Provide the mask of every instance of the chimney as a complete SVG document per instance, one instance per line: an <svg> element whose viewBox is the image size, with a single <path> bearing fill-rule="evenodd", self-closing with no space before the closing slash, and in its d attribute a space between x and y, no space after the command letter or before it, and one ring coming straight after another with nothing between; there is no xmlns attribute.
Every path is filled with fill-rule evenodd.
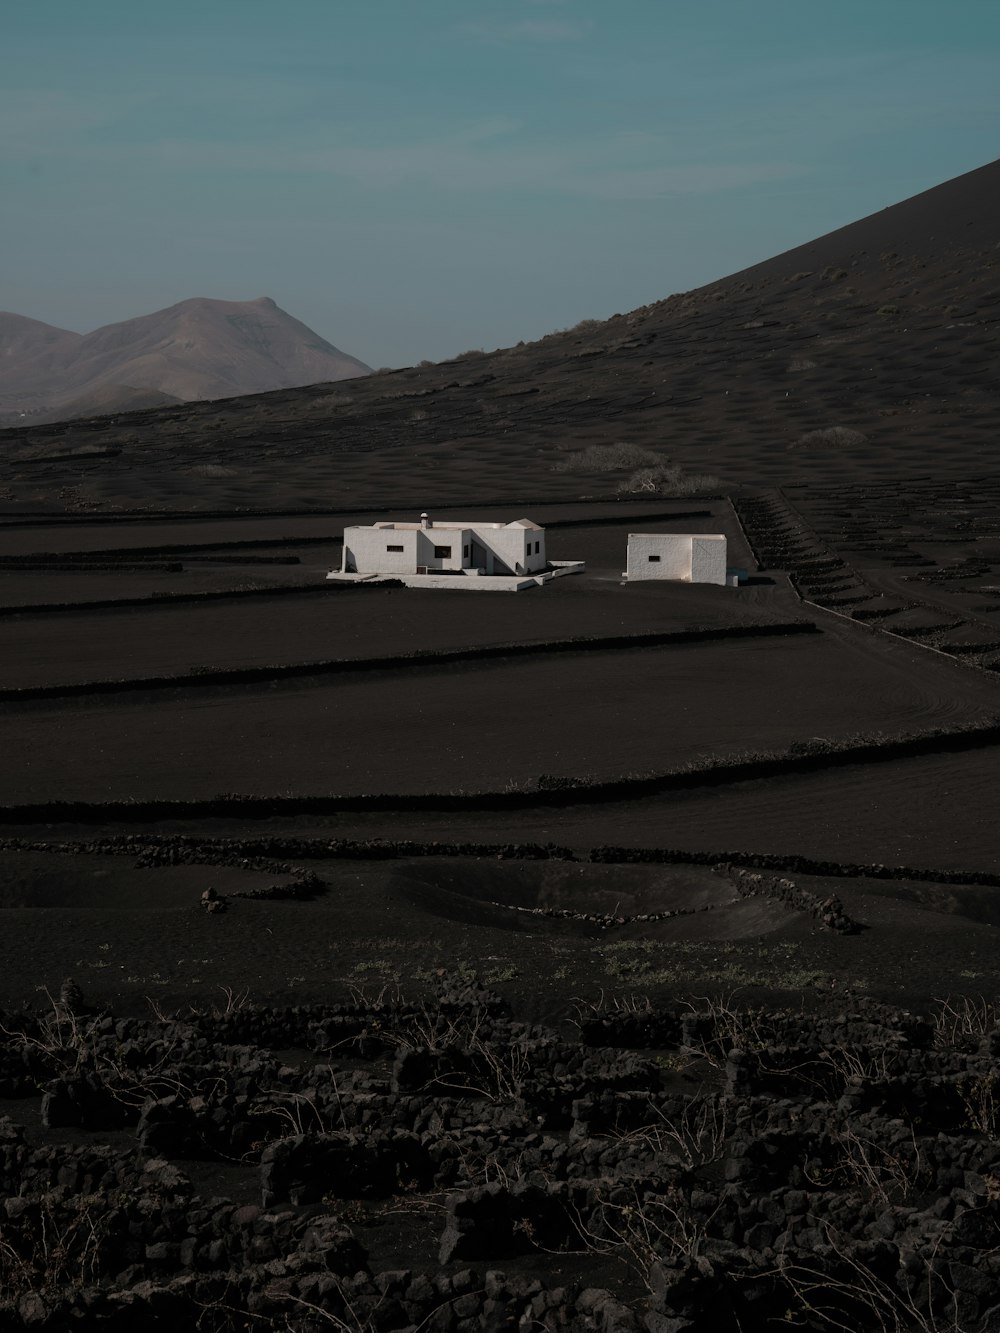
<svg viewBox="0 0 1000 1333"><path fill-rule="evenodd" d="M426 512L420 514L420 524L422 529L426 529L432 527L433 525Z"/></svg>

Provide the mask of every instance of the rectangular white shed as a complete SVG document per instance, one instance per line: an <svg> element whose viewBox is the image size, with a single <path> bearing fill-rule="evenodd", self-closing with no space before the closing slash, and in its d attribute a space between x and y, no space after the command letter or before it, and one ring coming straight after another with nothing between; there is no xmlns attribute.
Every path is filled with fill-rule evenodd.
<svg viewBox="0 0 1000 1333"><path fill-rule="evenodd" d="M722 534L660 534L629 533L627 543L627 557L625 578L629 581L654 579L725 585L727 581L727 538Z"/></svg>

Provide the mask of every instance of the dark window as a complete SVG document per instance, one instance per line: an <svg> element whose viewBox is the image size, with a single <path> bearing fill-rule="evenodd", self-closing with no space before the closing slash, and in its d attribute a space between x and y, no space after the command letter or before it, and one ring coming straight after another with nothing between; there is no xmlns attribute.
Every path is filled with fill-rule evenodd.
<svg viewBox="0 0 1000 1333"><path fill-rule="evenodd" d="M469 557L470 551L469 545L463 545L463 557Z"/></svg>
<svg viewBox="0 0 1000 1333"><path fill-rule="evenodd" d="M540 551L540 541L535 541L535 552L537 555Z"/></svg>
<svg viewBox="0 0 1000 1333"><path fill-rule="evenodd" d="M404 552L404 545L394 545L390 544L386 546L387 552L396 553L400 553Z"/></svg>
<svg viewBox="0 0 1000 1333"><path fill-rule="evenodd" d="M658 555L648 555L648 561L654 563L658 563L661 561L661 557Z"/></svg>
<svg viewBox="0 0 1000 1333"><path fill-rule="evenodd" d="M452 546L438 546L436 545L434 549L435 558L450 558L452 554Z"/></svg>

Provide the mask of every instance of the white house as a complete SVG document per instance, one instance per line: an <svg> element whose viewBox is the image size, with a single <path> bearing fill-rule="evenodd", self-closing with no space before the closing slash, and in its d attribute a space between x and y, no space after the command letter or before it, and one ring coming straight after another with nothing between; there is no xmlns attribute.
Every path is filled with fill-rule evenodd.
<svg viewBox="0 0 1000 1333"><path fill-rule="evenodd" d="M627 541L627 556L625 578L629 581L656 579L727 585L727 540L724 535L710 534L657 534L629 533Z"/></svg>
<svg viewBox="0 0 1000 1333"><path fill-rule="evenodd" d="M407 586L473 590L518 591L538 585L560 575L584 572L583 562L547 561L544 530L530 519L522 518L505 523L474 520L433 520L423 513L419 522L382 521L371 525L345 527L341 569L330 572L326 578L339 581L402 580Z"/></svg>
<svg viewBox="0 0 1000 1333"><path fill-rule="evenodd" d="M345 528L341 573L430 574L443 571L477 573L487 576L518 576L540 573L546 569L545 534L541 527L526 517L505 523L461 520L436 521L423 514L418 522L385 522Z"/></svg>

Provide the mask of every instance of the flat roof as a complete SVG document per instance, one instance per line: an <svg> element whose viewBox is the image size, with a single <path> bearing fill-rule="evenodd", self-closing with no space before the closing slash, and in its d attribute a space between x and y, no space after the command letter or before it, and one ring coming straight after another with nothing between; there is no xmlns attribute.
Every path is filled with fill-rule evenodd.
<svg viewBox="0 0 1000 1333"><path fill-rule="evenodd" d="M355 525L361 527L369 527L381 530L412 531L433 531L437 530L456 531L466 530L472 527L500 529L506 525L495 522L482 522L476 523L464 521L434 521L426 527L419 522L397 522L387 521L368 525Z"/></svg>
<svg viewBox="0 0 1000 1333"><path fill-rule="evenodd" d="M406 531L415 531L489 529L498 530L506 528L516 528L543 531L540 526L527 519L521 519L511 522L505 522L474 520L431 520L426 527L420 522L381 521L368 525L349 525L353 527L363 529Z"/></svg>

